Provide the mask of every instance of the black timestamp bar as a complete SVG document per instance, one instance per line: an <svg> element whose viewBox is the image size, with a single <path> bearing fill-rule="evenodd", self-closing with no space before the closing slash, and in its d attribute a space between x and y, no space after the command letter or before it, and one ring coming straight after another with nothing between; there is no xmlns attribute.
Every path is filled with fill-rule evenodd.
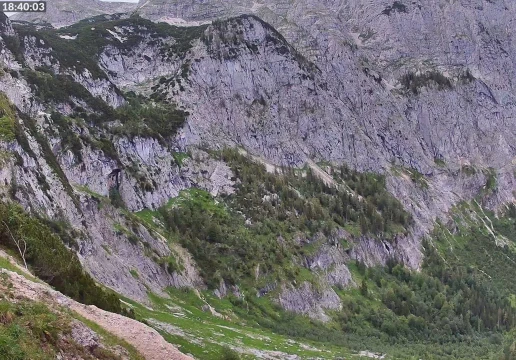
<svg viewBox="0 0 516 360"><path fill-rule="evenodd" d="M46 12L47 6L47 1L0 1L0 11L3 12Z"/></svg>

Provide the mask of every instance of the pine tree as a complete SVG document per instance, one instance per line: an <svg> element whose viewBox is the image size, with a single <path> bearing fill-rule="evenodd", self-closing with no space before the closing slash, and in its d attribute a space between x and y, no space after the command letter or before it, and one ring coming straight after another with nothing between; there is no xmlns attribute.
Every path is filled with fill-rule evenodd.
<svg viewBox="0 0 516 360"><path fill-rule="evenodd" d="M368 295L368 288L366 279L364 278L362 281L360 288L360 293L361 291L362 296L367 297Z"/></svg>

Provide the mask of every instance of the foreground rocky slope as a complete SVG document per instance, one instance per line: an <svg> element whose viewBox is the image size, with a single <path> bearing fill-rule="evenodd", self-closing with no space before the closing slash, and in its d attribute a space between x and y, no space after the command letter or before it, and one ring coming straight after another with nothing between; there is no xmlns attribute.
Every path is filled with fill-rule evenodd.
<svg viewBox="0 0 516 360"><path fill-rule="evenodd" d="M118 349L103 343L108 339L101 339L106 337L95 332L79 320L74 320L71 332L72 339L60 340L65 343L69 341L77 343L77 347L83 347L93 354L75 354L77 356L86 356L86 358L108 358L106 353L102 352L97 348L114 351L113 358L134 359L153 359L157 360L166 359L188 360L193 358L180 353L177 349L167 342L153 329L137 321L104 311L93 306L85 306L70 299L46 285L35 281L31 274L25 269L16 264L7 254L0 252L1 261L7 261L8 267L17 272L0 267L2 298L14 303L21 303L25 301L44 304L58 314L62 314L68 311L75 317L79 316L96 324L113 336L118 338L118 342L129 345L131 352L117 344ZM73 350L62 343L57 345L60 351L60 356L64 358L73 358L74 354L69 351ZM2 314L3 319L9 316L9 313ZM62 327L60 331L66 331Z"/></svg>

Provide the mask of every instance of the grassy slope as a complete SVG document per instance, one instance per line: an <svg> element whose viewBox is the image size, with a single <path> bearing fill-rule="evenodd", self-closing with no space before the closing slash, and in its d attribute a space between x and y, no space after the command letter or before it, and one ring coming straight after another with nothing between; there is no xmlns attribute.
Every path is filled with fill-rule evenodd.
<svg viewBox="0 0 516 360"><path fill-rule="evenodd" d="M168 341L178 345L180 350L185 353L189 353L200 359L223 359L223 348L228 346L242 353L242 357L246 359L254 359L260 354L276 355L278 359L284 358L286 354L294 354L304 358L317 358L334 359L340 357L348 358L352 355L350 351L341 347L328 345L306 340L295 340L285 336L276 334L268 329L261 328L249 321L234 315L233 306L229 300L217 299L209 292L200 293L204 301L191 290L168 289L169 299L161 298L151 294L152 308L145 307L128 299L124 299L133 306L139 319L144 320L161 332ZM225 315L226 319L217 317L208 312L201 311L202 307L206 302L211 304L218 312ZM170 325L170 328L156 324L153 320Z"/></svg>
<svg viewBox="0 0 516 360"><path fill-rule="evenodd" d="M166 340L178 346L182 352L191 354L200 359L215 359L223 357L225 347L237 347L246 354L243 358L256 358L251 353L263 351L277 351L288 354L296 354L304 358L322 358L333 359L339 356L348 356L350 352L335 346L323 346L314 342L293 340L281 335L274 334L272 331L254 326L234 315L232 311L233 305L227 300L216 299L210 292L205 292L201 295L223 314L231 314L231 320L219 318L201 310L205 302L198 297L193 291L187 290L169 289L170 299L163 299L151 294L152 305L151 309L128 299L123 299L134 308L140 320L145 320L162 334ZM110 346L119 345L127 349L132 358L137 359L139 355L130 345L112 335L94 323L72 312L71 317L78 319L100 335L104 343ZM5 269L17 272L32 281L37 279L21 270L4 257L0 257L0 269ZM22 348L31 359L47 359L34 347ZM175 331L167 332L152 323L152 319L173 326ZM27 337L21 345L32 343ZM49 320L55 319L52 315L48 320L48 327L53 323ZM0 314L2 307L7 305L0 301ZM4 329L0 326L0 338ZM0 354L2 354L2 345L0 340ZM60 328L65 329L65 325L59 325ZM70 315L65 320L70 322ZM278 359L283 357L278 353Z"/></svg>

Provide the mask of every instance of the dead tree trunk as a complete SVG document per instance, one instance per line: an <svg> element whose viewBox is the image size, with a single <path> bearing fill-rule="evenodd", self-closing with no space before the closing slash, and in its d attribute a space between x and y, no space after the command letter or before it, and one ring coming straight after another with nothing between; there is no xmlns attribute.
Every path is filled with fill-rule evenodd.
<svg viewBox="0 0 516 360"><path fill-rule="evenodd" d="M16 246L21 257L23 261L25 269L28 269L26 261L25 256L27 249L27 245L25 240L21 239L17 240L11 231L9 227L5 221L1 221L6 228L8 232L11 239Z"/></svg>

